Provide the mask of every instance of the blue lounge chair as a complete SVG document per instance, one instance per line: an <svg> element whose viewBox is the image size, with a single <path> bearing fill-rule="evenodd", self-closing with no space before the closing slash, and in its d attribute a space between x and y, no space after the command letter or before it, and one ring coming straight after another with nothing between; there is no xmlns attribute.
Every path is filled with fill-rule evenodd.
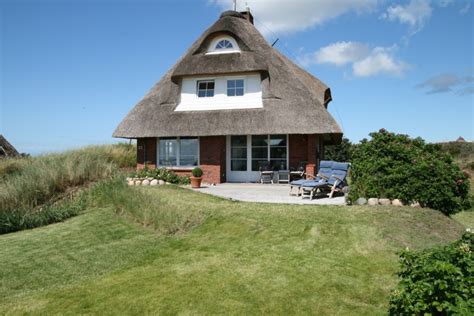
<svg viewBox="0 0 474 316"><path fill-rule="evenodd" d="M331 175L327 181L319 182L306 182L301 185L302 197L303 198L309 197L312 200L318 192L329 190L329 198L332 198L336 191L341 191L346 184L346 179L350 165L349 163L344 163L334 162L332 165L332 170Z"/></svg>
<svg viewBox="0 0 474 316"><path fill-rule="evenodd" d="M332 174L332 166L334 162L330 161L322 160L320 163L318 174L316 176L310 175L306 175L307 177L311 177L314 179L301 179L293 181L290 184L290 195L297 195L298 197L301 193L301 187L303 184L310 183L322 183L327 181ZM297 188L297 193L295 194L293 192L293 188Z"/></svg>

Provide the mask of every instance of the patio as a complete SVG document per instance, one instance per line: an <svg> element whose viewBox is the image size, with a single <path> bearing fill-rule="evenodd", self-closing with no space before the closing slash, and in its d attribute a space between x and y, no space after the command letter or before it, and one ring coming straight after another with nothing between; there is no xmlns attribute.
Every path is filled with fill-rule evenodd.
<svg viewBox="0 0 474 316"><path fill-rule="evenodd" d="M288 204L322 205L345 205L345 201L344 196L337 196L330 199L326 197L311 200L289 195L290 186L287 184L270 184L248 183L225 183L212 186L205 186L195 191L197 191L229 199L241 201L252 202L277 203Z"/></svg>

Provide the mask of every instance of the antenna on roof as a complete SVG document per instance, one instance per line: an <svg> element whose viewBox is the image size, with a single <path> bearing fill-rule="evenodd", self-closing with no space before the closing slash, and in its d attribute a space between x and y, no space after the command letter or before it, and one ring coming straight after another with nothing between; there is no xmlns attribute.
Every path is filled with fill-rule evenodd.
<svg viewBox="0 0 474 316"><path fill-rule="evenodd" d="M233 10L236 11L237 9L237 0L233 0Z"/></svg>
<svg viewBox="0 0 474 316"><path fill-rule="evenodd" d="M279 40L279 38L277 38L273 43L271 46L273 47Z"/></svg>

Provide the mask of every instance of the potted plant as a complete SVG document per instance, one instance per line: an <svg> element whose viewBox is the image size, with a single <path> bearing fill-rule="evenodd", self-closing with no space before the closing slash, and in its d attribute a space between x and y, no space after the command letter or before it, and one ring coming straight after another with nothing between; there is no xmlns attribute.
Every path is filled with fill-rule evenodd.
<svg viewBox="0 0 474 316"><path fill-rule="evenodd" d="M192 188L200 188L202 179L203 172L201 168L197 167L192 170L192 176L190 177L191 181L191 184Z"/></svg>

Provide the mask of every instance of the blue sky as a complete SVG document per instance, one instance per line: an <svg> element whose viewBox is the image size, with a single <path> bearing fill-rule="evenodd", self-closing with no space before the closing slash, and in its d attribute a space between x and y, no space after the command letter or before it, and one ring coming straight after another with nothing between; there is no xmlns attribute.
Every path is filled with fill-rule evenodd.
<svg viewBox="0 0 474 316"><path fill-rule="evenodd" d="M232 0L172 1L142 0L0 0L0 130L20 151L35 154L116 141L111 135L117 124L204 30L214 22L222 11L232 7ZM474 137L474 64L473 55L474 1L430 0L387 1L383 0L247 0L256 20L256 25L272 43L278 37L277 48L331 87L333 99L328 108L343 128L346 137L356 142L381 128L424 138L429 141L455 140L459 135L472 141ZM246 1L237 0L240 9Z"/></svg>

